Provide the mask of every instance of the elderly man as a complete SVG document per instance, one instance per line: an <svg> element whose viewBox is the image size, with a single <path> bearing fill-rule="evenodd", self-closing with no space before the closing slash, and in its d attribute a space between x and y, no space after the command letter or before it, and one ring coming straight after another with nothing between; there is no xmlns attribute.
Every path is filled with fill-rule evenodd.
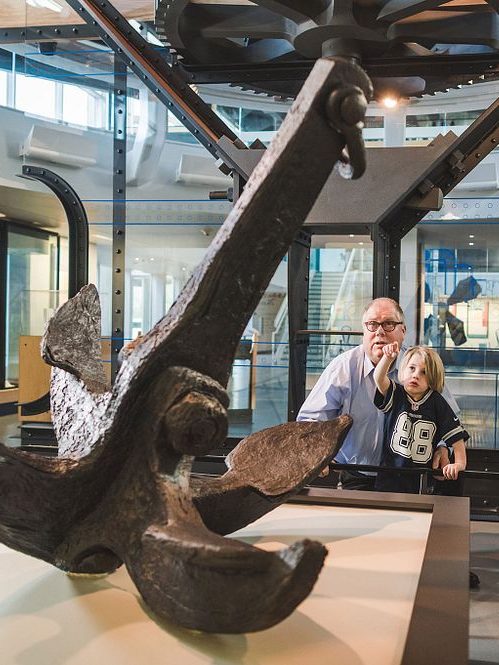
<svg viewBox="0 0 499 665"><path fill-rule="evenodd" d="M379 298L372 301L365 310L362 318L363 334L362 344L336 357L324 371L300 410L296 420L303 421L320 421L329 420L344 413L351 414L354 423L334 461L343 464L360 464L379 465L382 451L384 414L375 407L373 402L376 388L374 380L374 368L382 356L382 347L395 341L402 347L406 331L404 313L397 302L389 298ZM357 472L342 472L341 479L343 487L349 489L374 489L375 475ZM446 462L437 451L432 464L435 468ZM456 402L447 391L444 396L457 414L458 410ZM389 375L396 379L396 370L394 366Z"/></svg>

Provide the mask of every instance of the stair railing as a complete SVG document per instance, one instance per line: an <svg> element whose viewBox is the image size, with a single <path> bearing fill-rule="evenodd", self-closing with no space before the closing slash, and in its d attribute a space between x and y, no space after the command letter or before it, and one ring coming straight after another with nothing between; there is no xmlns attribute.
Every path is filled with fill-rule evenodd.
<svg viewBox="0 0 499 665"><path fill-rule="evenodd" d="M334 304L331 308L330 316L327 325L327 330L333 330L337 327L336 323L339 306L345 299L347 288L351 288L351 274L353 271L355 262L357 261L358 248L352 248L343 276ZM334 344L331 336L328 341L330 342L323 345L323 353L322 362L323 366L326 366L332 358L332 351L336 344Z"/></svg>
<svg viewBox="0 0 499 665"><path fill-rule="evenodd" d="M273 332L271 337L272 345L272 364L277 365L281 362L286 346L289 342L288 320L287 316L288 310L288 296L286 295L283 300L274 320Z"/></svg>

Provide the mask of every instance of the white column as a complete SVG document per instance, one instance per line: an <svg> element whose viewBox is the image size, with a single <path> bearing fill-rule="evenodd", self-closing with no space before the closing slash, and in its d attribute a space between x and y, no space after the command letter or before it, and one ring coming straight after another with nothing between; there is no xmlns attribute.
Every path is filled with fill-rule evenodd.
<svg viewBox="0 0 499 665"><path fill-rule="evenodd" d="M406 112L406 105L399 102L397 106L393 108L386 108L384 116L384 147L398 147L403 146L405 142Z"/></svg>

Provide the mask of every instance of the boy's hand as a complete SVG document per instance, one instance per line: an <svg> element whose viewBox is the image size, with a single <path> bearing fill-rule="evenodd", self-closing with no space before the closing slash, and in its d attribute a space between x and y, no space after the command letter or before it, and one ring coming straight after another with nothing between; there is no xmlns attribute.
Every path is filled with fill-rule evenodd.
<svg viewBox="0 0 499 665"><path fill-rule="evenodd" d="M444 445L437 447L434 453L432 461L432 469L442 469L446 466L450 464L449 453L447 447ZM445 478L441 476L434 476L435 479L442 482Z"/></svg>
<svg viewBox="0 0 499 665"><path fill-rule="evenodd" d="M381 348L384 355L390 359L395 359L397 356L399 352L399 346L397 342L387 344Z"/></svg>
<svg viewBox="0 0 499 665"><path fill-rule="evenodd" d="M464 464L456 463L446 465L442 470L445 479L450 480L457 480L459 472L464 470Z"/></svg>

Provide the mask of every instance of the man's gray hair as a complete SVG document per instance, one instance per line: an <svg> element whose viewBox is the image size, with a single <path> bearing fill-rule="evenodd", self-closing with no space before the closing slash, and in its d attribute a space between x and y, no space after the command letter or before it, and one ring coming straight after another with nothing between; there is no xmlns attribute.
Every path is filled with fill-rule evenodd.
<svg viewBox="0 0 499 665"><path fill-rule="evenodd" d="M398 315L401 322L405 325L405 316L403 311L401 307L398 302L391 298L387 297L381 297L374 299L367 304L363 311L362 319L364 319L364 316L369 309L374 305L378 303L383 302L388 303L393 306Z"/></svg>

